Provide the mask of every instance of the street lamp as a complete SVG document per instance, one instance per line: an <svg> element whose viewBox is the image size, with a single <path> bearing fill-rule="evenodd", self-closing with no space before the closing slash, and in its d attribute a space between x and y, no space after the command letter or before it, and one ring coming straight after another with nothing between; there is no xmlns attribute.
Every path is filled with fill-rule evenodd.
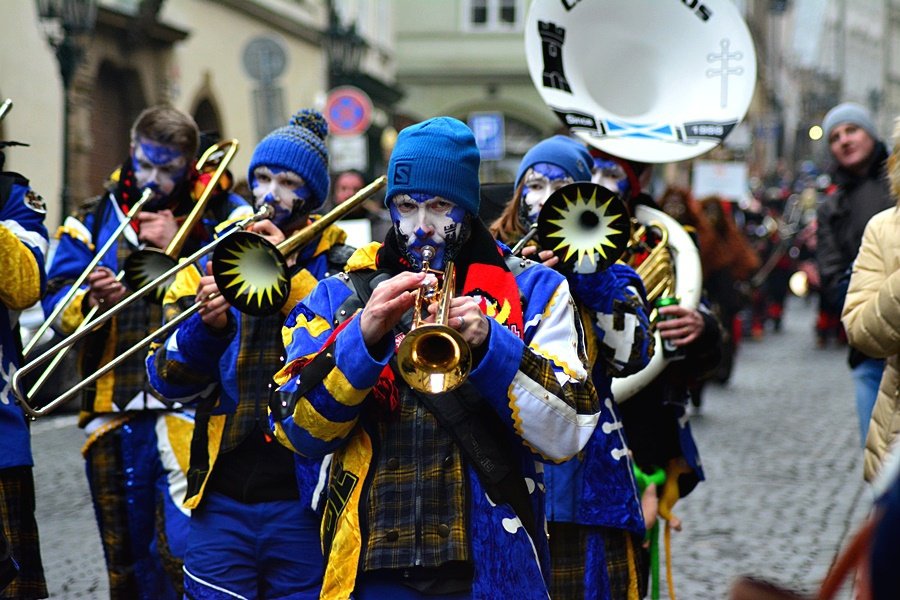
<svg viewBox="0 0 900 600"><path fill-rule="evenodd" d="M59 65L63 86L63 154L61 204L61 223L68 216L69 196L68 182L69 168L69 135L70 91L75 72L84 54L84 38L92 32L96 23L97 5L96 0L36 0L39 20L47 41L54 49Z"/></svg>
<svg viewBox="0 0 900 600"><path fill-rule="evenodd" d="M325 37L325 46L328 63L329 87L332 88L336 86L342 76L350 75L358 72L360 62L367 45L366 40L356 32L356 22L346 25L342 22L332 0L328 3L329 15L329 24Z"/></svg>

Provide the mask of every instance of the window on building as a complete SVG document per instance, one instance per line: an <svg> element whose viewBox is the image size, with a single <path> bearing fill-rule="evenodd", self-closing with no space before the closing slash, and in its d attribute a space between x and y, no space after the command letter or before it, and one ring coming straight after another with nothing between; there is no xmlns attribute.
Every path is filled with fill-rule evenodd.
<svg viewBox="0 0 900 600"><path fill-rule="evenodd" d="M464 30L474 32L496 32L521 31L524 16L524 0L464 0L464 21L463 26Z"/></svg>

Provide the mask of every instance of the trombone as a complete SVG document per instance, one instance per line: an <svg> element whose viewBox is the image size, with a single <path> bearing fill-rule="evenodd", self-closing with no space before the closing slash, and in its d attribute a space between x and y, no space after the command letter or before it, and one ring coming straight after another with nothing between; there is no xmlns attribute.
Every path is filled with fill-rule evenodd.
<svg viewBox="0 0 900 600"><path fill-rule="evenodd" d="M237 151L239 142L235 139L211 145L201 156L196 165L197 171L201 170L227 146L227 151L218 161L218 165L208 184L165 251L147 248L136 251L127 258L123 269L116 274L116 281L124 279L131 290L139 290L149 281L155 280L159 274L168 270L178 263L176 259L194 226L202 217L212 193ZM47 330L79 291L83 283L143 207L153 196L153 190L145 189L141 197L83 271L72 284L68 293L57 303L52 312L33 336L22 352L26 358ZM67 344L53 359L28 392L28 397L33 398L68 353L72 346ZM172 282L167 279L162 281L156 288L144 293L154 302L160 305L166 289ZM92 331L97 327L93 322L100 309L99 305L91 308L73 334L89 327Z"/></svg>
<svg viewBox="0 0 900 600"><path fill-rule="evenodd" d="M317 237L327 227L351 211L387 184L386 176L381 176L323 216L291 235L276 246L260 235L249 231L244 231L232 237L228 242L217 247L212 258L215 281L221 293L229 303L243 313L258 316L273 314L282 308L289 296L291 284L286 257L296 252Z"/></svg>
<svg viewBox="0 0 900 600"><path fill-rule="evenodd" d="M151 293L155 293L159 286L184 268L191 265L203 256L211 252L221 243L256 221L272 218L272 207L264 206L253 215L238 223L218 238L158 275L139 289L91 322L89 326L82 326L72 334L35 358L16 371L11 380L11 388L27 414L33 419L48 414L116 367L139 350L144 349L154 340L162 337L175 328L200 309L204 305L200 303L195 304L183 312L177 317L150 334L120 355L42 407L32 406L31 397L22 390L23 377L59 354L66 351L79 341L107 322L133 303Z"/></svg>
<svg viewBox="0 0 900 600"><path fill-rule="evenodd" d="M422 249L422 271L443 276L443 286L438 290L438 284L423 285L417 289L413 311L413 321L411 330L403 339L397 351L398 367L401 376L411 387L419 392L433 394L452 391L464 383L468 377L472 364L471 348L460 333L447 325L451 300L455 289L455 265L448 260L443 271L430 269L430 261L434 258L435 248L425 245ZM439 302L434 322L422 324L422 312L425 302Z"/></svg>

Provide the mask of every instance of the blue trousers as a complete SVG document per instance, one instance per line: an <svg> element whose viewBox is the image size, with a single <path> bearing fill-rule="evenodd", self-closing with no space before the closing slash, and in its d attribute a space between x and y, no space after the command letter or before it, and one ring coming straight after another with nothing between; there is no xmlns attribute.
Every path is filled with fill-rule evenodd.
<svg viewBox="0 0 900 600"><path fill-rule="evenodd" d="M202 503L192 514L185 558L185 594L192 599L255 599L274 598L295 600L318 599L324 570L324 561L321 551L318 516L297 500L245 504L221 494L208 493Z"/></svg>
<svg viewBox="0 0 900 600"><path fill-rule="evenodd" d="M177 598L180 592L182 579L181 566L190 512L182 508L185 480L169 440L165 414L148 411L133 415L131 419L107 432L91 443L85 453L86 471L107 565L111 598L154 600ZM168 415L173 418L193 424L189 416Z"/></svg>
<svg viewBox="0 0 900 600"><path fill-rule="evenodd" d="M868 358L852 369L852 374L855 390L857 412L859 423L862 447L864 447L878 391L884 368L884 359Z"/></svg>

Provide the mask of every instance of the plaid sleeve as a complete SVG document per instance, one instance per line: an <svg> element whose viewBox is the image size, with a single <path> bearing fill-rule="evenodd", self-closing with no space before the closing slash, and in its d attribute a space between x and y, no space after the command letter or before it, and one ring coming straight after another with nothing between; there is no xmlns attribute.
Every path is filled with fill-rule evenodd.
<svg viewBox="0 0 900 600"><path fill-rule="evenodd" d="M526 337L527 347L511 331L492 321L488 347L483 358L470 375L471 380L499 414L508 421L513 429L538 456L551 461L562 461L574 455L586 444L598 422L600 407L596 391L584 365L584 339L567 282L563 278L543 306L530 308ZM529 302L535 304L536 295Z"/></svg>
<svg viewBox="0 0 900 600"><path fill-rule="evenodd" d="M363 340L358 318L351 318L337 328L333 327L333 317L351 291L339 278L330 278L320 282L310 295L293 309L286 322L286 366L274 377L280 385L270 404L274 434L279 441L296 452L309 457L321 457L339 447L355 427L363 402L390 358L393 348L386 348L381 356L373 357Z"/></svg>

